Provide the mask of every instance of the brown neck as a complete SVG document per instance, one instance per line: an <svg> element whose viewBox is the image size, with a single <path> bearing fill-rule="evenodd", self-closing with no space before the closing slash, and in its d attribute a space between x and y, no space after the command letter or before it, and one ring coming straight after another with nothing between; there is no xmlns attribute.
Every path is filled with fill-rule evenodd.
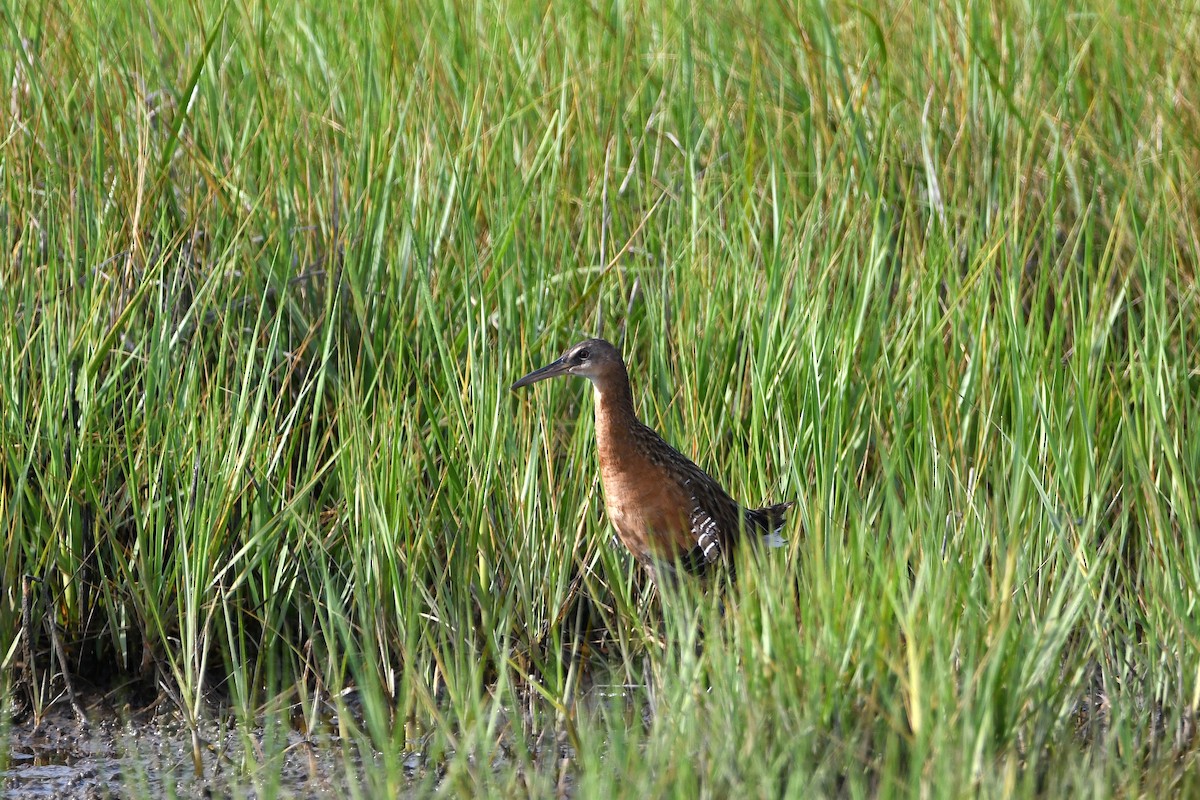
<svg viewBox="0 0 1200 800"><path fill-rule="evenodd" d="M607 427L636 421L628 373L622 364L615 364L594 382L596 405L596 418L598 427Z"/></svg>

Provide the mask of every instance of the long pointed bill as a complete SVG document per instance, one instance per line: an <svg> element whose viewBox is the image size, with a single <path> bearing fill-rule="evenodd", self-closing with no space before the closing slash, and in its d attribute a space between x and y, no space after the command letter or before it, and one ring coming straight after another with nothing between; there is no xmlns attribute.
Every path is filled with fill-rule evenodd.
<svg viewBox="0 0 1200 800"><path fill-rule="evenodd" d="M568 365L564 356L545 366L529 373L511 385L510 389L513 390L530 385L537 382L562 375L567 374Z"/></svg>

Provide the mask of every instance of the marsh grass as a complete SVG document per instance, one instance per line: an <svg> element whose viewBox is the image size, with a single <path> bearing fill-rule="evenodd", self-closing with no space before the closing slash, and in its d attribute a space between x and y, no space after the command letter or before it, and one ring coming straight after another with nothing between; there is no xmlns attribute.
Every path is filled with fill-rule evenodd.
<svg viewBox="0 0 1200 800"><path fill-rule="evenodd" d="M0 521L4 536L0 633L11 711L37 717L64 686L47 631L57 625L76 684L159 692L194 726L220 706L247 725L328 727L344 745L354 795L434 790L648 796L1154 795L1197 791L1199 419L1197 11L1191 4L788 6L413 4L400 9L232 0L191 6L7 3L0 60L5 85L1 169ZM515 395L507 385L578 338L601 332L624 349L641 415L746 501L797 500L787 551L747 563L722 615L713 596L659 597L609 540L594 463L590 392L564 380ZM269 752L246 748L245 779L267 794L289 793ZM35 579L29 659L21 651L22 577Z"/></svg>

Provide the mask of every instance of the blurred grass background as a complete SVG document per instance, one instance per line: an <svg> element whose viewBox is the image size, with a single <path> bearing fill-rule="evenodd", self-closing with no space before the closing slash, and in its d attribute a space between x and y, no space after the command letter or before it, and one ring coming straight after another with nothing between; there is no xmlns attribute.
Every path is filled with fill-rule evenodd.
<svg viewBox="0 0 1200 800"><path fill-rule="evenodd" d="M63 687L49 632L55 625L77 685L159 691L193 723L224 703L249 725L298 717L317 729L353 687L359 710L332 716L348 752L377 754L354 793L433 790L635 796L1154 795L1197 792L1200 417L1198 7L1193 3L713 4L202 2L8 2L0 51L0 391L0 674L11 714L40 714ZM562 381L516 396L506 386L574 341L600 332L626 352L641 417L748 503L797 499L788 550L749 568L722 618L710 596L660 604L623 552L610 546L593 451L590 390ZM262 794L288 793L268 758L242 766Z"/></svg>

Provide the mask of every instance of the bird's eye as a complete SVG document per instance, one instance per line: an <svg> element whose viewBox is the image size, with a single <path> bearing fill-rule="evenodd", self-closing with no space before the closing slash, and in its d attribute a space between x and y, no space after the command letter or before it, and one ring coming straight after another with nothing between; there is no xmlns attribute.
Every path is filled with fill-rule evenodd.
<svg viewBox="0 0 1200 800"><path fill-rule="evenodd" d="M590 352L585 349L577 352L576 356L577 360L582 361L587 361L590 357Z"/></svg>

